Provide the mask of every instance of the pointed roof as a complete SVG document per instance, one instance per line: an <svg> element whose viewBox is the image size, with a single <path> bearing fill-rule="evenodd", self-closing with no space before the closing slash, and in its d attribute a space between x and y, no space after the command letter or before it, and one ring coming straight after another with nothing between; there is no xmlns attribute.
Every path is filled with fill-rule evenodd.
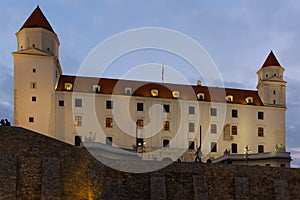
<svg viewBox="0 0 300 200"><path fill-rule="evenodd" d="M54 33L54 31L51 26L50 24L39 7L38 5L37 7L32 13L21 28L20 30L22 30L24 28L34 28L38 27L40 28L44 28Z"/></svg>
<svg viewBox="0 0 300 200"><path fill-rule="evenodd" d="M281 66L273 52L274 51L271 51L266 60L262 66L262 68L270 66Z"/></svg>

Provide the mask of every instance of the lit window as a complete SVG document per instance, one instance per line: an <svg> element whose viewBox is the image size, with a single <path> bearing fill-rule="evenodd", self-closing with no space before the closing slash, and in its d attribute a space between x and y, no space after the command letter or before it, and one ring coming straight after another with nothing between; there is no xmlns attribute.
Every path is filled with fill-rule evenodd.
<svg viewBox="0 0 300 200"><path fill-rule="evenodd" d="M113 102L111 100L107 100L106 103L106 109L112 109L113 107Z"/></svg>
<svg viewBox="0 0 300 200"><path fill-rule="evenodd" d="M145 104L141 103L137 103L137 111L143 111L144 110L144 106L143 105Z"/></svg>
<svg viewBox="0 0 300 200"><path fill-rule="evenodd" d="M217 152L217 143L215 142L211 142L211 152Z"/></svg>
<svg viewBox="0 0 300 200"><path fill-rule="evenodd" d="M169 148L169 140L168 139L164 139L163 142L163 147L168 148Z"/></svg>
<svg viewBox="0 0 300 200"><path fill-rule="evenodd" d="M30 88L33 89L37 89L37 82L30 82Z"/></svg>
<svg viewBox="0 0 300 200"><path fill-rule="evenodd" d="M65 83L64 85L64 89L67 91L71 91L73 86L72 85L71 83Z"/></svg>
<svg viewBox="0 0 300 200"><path fill-rule="evenodd" d="M163 104L163 112L169 113L170 111L170 105L166 104Z"/></svg>
<svg viewBox="0 0 300 200"><path fill-rule="evenodd" d="M93 92L97 93L101 93L100 92L101 87L98 85L93 85Z"/></svg>
<svg viewBox="0 0 300 200"><path fill-rule="evenodd" d="M260 137L264 137L264 128L262 127L258 127L258 136Z"/></svg>
<svg viewBox="0 0 300 200"><path fill-rule="evenodd" d="M197 95L197 99L201 101L205 100L204 99L204 93L198 93Z"/></svg>
<svg viewBox="0 0 300 200"><path fill-rule="evenodd" d="M30 123L34 123L34 117L29 117L29 121Z"/></svg>
<svg viewBox="0 0 300 200"><path fill-rule="evenodd" d="M172 94L173 98L179 98L180 94L179 91L173 91Z"/></svg>
<svg viewBox="0 0 300 200"><path fill-rule="evenodd" d="M59 100L59 106L62 106L60 107L64 106L64 100Z"/></svg>
<svg viewBox="0 0 300 200"><path fill-rule="evenodd" d="M126 87L125 90L125 95L131 95L132 93L132 88L128 87Z"/></svg>
<svg viewBox="0 0 300 200"><path fill-rule="evenodd" d="M246 100L247 104L252 104L253 102L253 97L248 97L244 100Z"/></svg>
<svg viewBox="0 0 300 200"><path fill-rule="evenodd" d="M32 96L32 102L36 102L36 96Z"/></svg>
<svg viewBox="0 0 300 200"><path fill-rule="evenodd" d="M195 127L194 123L190 123L187 125L189 125L188 129L189 127L189 132L194 132L195 131Z"/></svg>
<svg viewBox="0 0 300 200"><path fill-rule="evenodd" d="M113 139L112 137L111 137L106 137L106 145L110 145L111 147Z"/></svg>
<svg viewBox="0 0 300 200"><path fill-rule="evenodd" d="M238 116L238 110L232 110L232 118L237 118Z"/></svg>
<svg viewBox="0 0 300 200"><path fill-rule="evenodd" d="M156 89L152 89L151 92L151 96L156 97L158 96L158 90Z"/></svg>
<svg viewBox="0 0 300 200"><path fill-rule="evenodd" d="M217 116L217 108L211 108L211 116Z"/></svg>
<svg viewBox="0 0 300 200"><path fill-rule="evenodd" d="M82 126L82 116L75 116L75 126Z"/></svg>
<svg viewBox="0 0 300 200"><path fill-rule="evenodd" d="M232 95L228 95L227 97L226 95L226 101L229 102L233 102L233 96Z"/></svg>
<svg viewBox="0 0 300 200"><path fill-rule="evenodd" d="M263 120L264 118L264 113L259 111L258 114L258 118L259 120Z"/></svg>
<svg viewBox="0 0 300 200"><path fill-rule="evenodd" d="M233 135L237 135L237 126L231 126L231 134Z"/></svg>
<svg viewBox="0 0 300 200"><path fill-rule="evenodd" d="M195 142L193 141L188 141L189 149L190 150L194 150L195 148Z"/></svg>
<svg viewBox="0 0 300 200"><path fill-rule="evenodd" d="M189 106L189 114L190 114L194 115L195 113L195 107L193 106Z"/></svg>
<svg viewBox="0 0 300 200"><path fill-rule="evenodd" d="M258 153L264 153L264 146L262 145L258 145Z"/></svg>
<svg viewBox="0 0 300 200"><path fill-rule="evenodd" d="M168 121L164 121L163 126L163 130L165 131L169 131L170 129L170 122Z"/></svg>
<svg viewBox="0 0 300 200"><path fill-rule="evenodd" d="M106 127L108 128L112 128L113 126L113 119L109 117L107 118L106 119Z"/></svg>
<svg viewBox="0 0 300 200"><path fill-rule="evenodd" d="M143 119L139 119L138 118L137 123L138 128L143 128L144 126L144 120Z"/></svg>
<svg viewBox="0 0 300 200"><path fill-rule="evenodd" d="M233 143L231 145L231 152L233 153L237 153L237 144Z"/></svg>
<svg viewBox="0 0 300 200"><path fill-rule="evenodd" d="M217 125L215 124L211 124L211 133L212 133L216 134L217 132Z"/></svg>
<svg viewBox="0 0 300 200"><path fill-rule="evenodd" d="M82 107L82 99L75 99L75 107Z"/></svg>

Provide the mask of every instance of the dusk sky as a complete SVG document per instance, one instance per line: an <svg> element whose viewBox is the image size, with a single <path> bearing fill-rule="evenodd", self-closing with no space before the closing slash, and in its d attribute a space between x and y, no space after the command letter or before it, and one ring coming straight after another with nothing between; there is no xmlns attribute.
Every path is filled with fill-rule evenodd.
<svg viewBox="0 0 300 200"><path fill-rule="evenodd" d="M284 78L287 82L287 115L286 119L287 143L287 150L292 152L292 167L300 167L300 96L297 92L300 92L300 2L296 0L262 0L192 1L175 1L105 0L95 0L91 1L79 0L75 1L67 0L39 0L39 6L49 21L60 40L60 61L64 74L76 74L83 61L98 44L115 34L135 28L150 27L158 27L171 29L183 33L196 41L205 49L217 66L226 87L230 87L255 90L257 83L257 77L256 73L272 49L280 64L286 69ZM15 34L38 4L36 0L11 0L0 2L1 13L0 18L0 84L0 118L7 118L13 122L13 59L11 52L16 51L17 47ZM163 63L167 66L180 65L176 67L191 83L195 84L199 77L190 70L186 70L186 63L177 60L170 55L162 52L154 52L149 50L141 53L137 53L114 63L105 75L111 77L120 77L124 71L129 69L127 65L134 67L146 63ZM153 80L158 79L162 76L154 70L151 77L147 71L147 76L140 75L139 79Z"/></svg>

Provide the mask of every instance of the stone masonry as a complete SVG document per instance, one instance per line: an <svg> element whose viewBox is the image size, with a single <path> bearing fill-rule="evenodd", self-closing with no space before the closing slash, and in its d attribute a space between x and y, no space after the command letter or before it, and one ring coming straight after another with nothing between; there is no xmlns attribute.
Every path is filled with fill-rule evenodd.
<svg viewBox="0 0 300 200"><path fill-rule="evenodd" d="M85 149L76 147L22 128L0 126L0 200L26 199L63 200L122 199L147 199L151 200L198 199L300 199L300 169L293 169L250 166L239 166L219 164L174 163L163 169L154 172L134 174L117 171L106 166L92 157ZM125 162L139 162L137 161L121 161Z"/></svg>

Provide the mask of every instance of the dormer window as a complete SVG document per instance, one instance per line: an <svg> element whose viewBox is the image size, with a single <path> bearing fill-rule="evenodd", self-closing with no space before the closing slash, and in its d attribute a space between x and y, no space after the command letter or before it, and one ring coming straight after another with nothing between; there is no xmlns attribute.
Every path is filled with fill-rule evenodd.
<svg viewBox="0 0 300 200"><path fill-rule="evenodd" d="M71 91L73 86L71 83L65 83L64 85L64 89L67 91Z"/></svg>
<svg viewBox="0 0 300 200"><path fill-rule="evenodd" d="M252 104L253 102L253 97L248 97L244 100L246 100L247 104Z"/></svg>
<svg viewBox="0 0 300 200"><path fill-rule="evenodd" d="M93 85L93 92L97 93L101 93L100 92L101 87L98 85Z"/></svg>
<svg viewBox="0 0 300 200"><path fill-rule="evenodd" d="M125 95L131 95L132 93L132 88L128 87L126 87L125 90Z"/></svg>
<svg viewBox="0 0 300 200"><path fill-rule="evenodd" d="M233 96L232 95L228 95L227 97L226 95L226 101L229 102L233 102Z"/></svg>
<svg viewBox="0 0 300 200"><path fill-rule="evenodd" d="M173 91L172 94L173 98L179 98L180 94L179 91Z"/></svg>
<svg viewBox="0 0 300 200"><path fill-rule="evenodd" d="M156 89L152 89L151 92L151 96L156 97L158 96L158 90Z"/></svg>
<svg viewBox="0 0 300 200"><path fill-rule="evenodd" d="M201 101L205 100L204 99L204 93L198 93L197 95L197 99Z"/></svg>

